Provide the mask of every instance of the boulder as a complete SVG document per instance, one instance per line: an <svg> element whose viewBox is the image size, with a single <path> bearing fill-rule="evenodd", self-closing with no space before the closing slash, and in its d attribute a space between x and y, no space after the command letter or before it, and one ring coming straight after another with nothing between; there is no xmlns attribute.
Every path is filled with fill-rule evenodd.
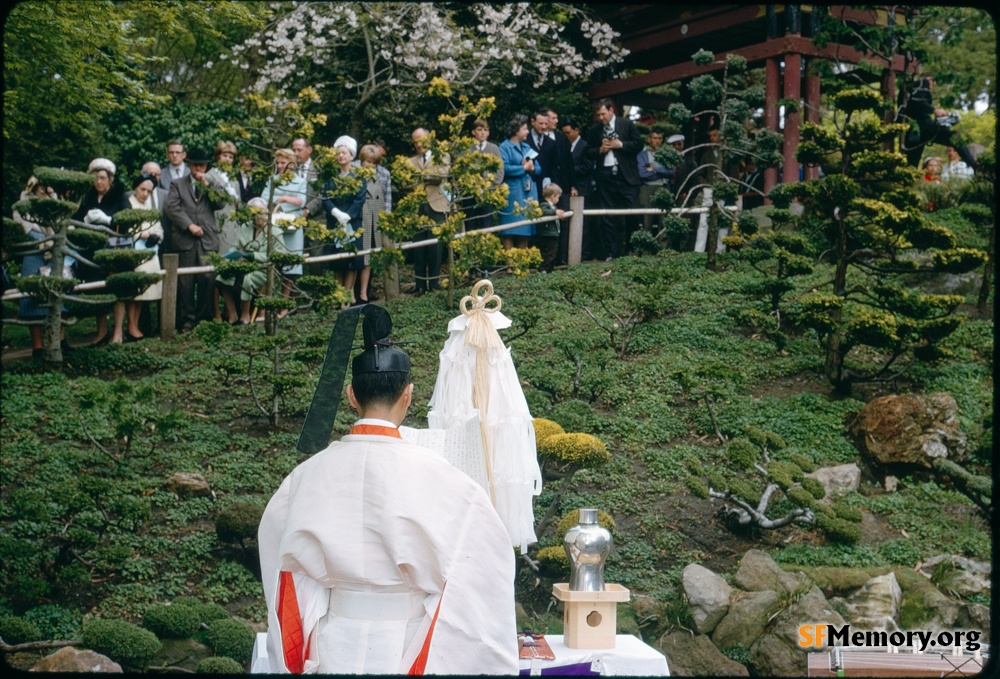
<svg viewBox="0 0 1000 679"><path fill-rule="evenodd" d="M778 596L773 590L763 590L765 591L741 593L731 602L728 614L716 626L712 636L713 641L720 649L728 649L739 643L747 649L763 634L771 616L782 608Z"/></svg>
<svg viewBox="0 0 1000 679"><path fill-rule="evenodd" d="M706 635L693 635L686 631L676 630L665 635L658 640L655 646L666 657L670 676L749 676L747 668L724 655Z"/></svg>
<svg viewBox="0 0 1000 679"><path fill-rule="evenodd" d="M771 590L780 594L792 594L813 584L802 572L792 573L782 570L767 553L760 550L750 550L741 559L739 568L734 577L734 583L743 590L753 592Z"/></svg>
<svg viewBox="0 0 1000 679"><path fill-rule="evenodd" d="M923 291L932 294L968 296L966 295L978 293L982 283L982 273L976 270L962 273L955 273L943 272L929 276L919 282L919 286Z"/></svg>
<svg viewBox="0 0 1000 679"><path fill-rule="evenodd" d="M821 649L814 647L800 647L799 643L801 639L799 628L804 624L832 624L839 626L845 624L844 619L831 606L818 587L813 586L810 590L777 615L771 630L756 641L750 648L750 657L751 663L757 674L763 676L807 676L807 654Z"/></svg>
<svg viewBox="0 0 1000 679"><path fill-rule="evenodd" d="M109 658L90 650L81 650L67 646L45 657L29 670L35 672L69 672L78 673L91 672L122 673L123 671L120 665Z"/></svg>
<svg viewBox="0 0 1000 679"><path fill-rule="evenodd" d="M956 627L959 629L981 631L981 637L980 642L984 643L991 638L991 613L989 607L981 604L976 604L966 603L962 607L956 620Z"/></svg>
<svg viewBox="0 0 1000 679"><path fill-rule="evenodd" d="M905 464L931 468L933 460L944 456L957 462L965 459L968 447L965 434L960 430L956 403L953 397L945 393L936 393L927 396L908 394L879 397L866 404L849 425L849 430L856 446L864 458L879 465Z"/></svg>
<svg viewBox="0 0 1000 679"><path fill-rule="evenodd" d="M661 603L651 596L642 594L635 594L632 599L631 606L640 625L644 625L649 623L658 621L661 616Z"/></svg>
<svg viewBox="0 0 1000 679"><path fill-rule="evenodd" d="M942 554L930 558L922 562L918 571L930 579L936 568L948 569L937 584L939 589L965 597L974 594L980 594L991 595L991 564L970 559L956 555L946 555ZM938 565L946 562L945 566Z"/></svg>
<svg viewBox="0 0 1000 679"><path fill-rule="evenodd" d="M904 594L899 615L899 626L904 629L927 629L932 631L949 630L954 629L963 605L943 593L925 577L908 568L896 568L894 572Z"/></svg>
<svg viewBox="0 0 1000 679"><path fill-rule="evenodd" d="M898 630L898 619L899 609L902 602L902 592L893 572L872 578L845 600L846 616L853 626L863 629L894 631Z"/></svg>
<svg viewBox="0 0 1000 679"><path fill-rule="evenodd" d="M729 599L732 589L724 579L710 570L697 564L688 564L682 574L682 588L687 599L696 630L699 634L706 634L712 631L729 610Z"/></svg>
<svg viewBox="0 0 1000 679"><path fill-rule="evenodd" d="M843 495L858 489L861 481L861 470L856 464L850 463L829 467L824 467L810 473L805 474L806 477L814 478L822 483L826 491L827 499Z"/></svg>
<svg viewBox="0 0 1000 679"><path fill-rule="evenodd" d="M207 646L193 639L174 639L166 638L161 640L161 647L151 661L151 666L173 666L194 672L200 661L214 655L213 651Z"/></svg>
<svg viewBox="0 0 1000 679"><path fill-rule="evenodd" d="M214 497L214 493L206 480L202 475L196 473L178 472L170 476L165 482L165 489L181 497Z"/></svg>

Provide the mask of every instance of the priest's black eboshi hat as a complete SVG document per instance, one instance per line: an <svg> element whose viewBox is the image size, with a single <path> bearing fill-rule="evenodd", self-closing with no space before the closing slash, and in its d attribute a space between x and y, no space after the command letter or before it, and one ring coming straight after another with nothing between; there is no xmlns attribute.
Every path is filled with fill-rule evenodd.
<svg viewBox="0 0 1000 679"><path fill-rule="evenodd" d="M340 400L358 322L363 317L363 351L351 361L353 374L385 372L410 372L410 359L406 353L393 347L390 338L392 326L391 316L383 307L367 304L341 311L333 329L318 382L297 443L297 449L304 454L315 454L328 446Z"/></svg>

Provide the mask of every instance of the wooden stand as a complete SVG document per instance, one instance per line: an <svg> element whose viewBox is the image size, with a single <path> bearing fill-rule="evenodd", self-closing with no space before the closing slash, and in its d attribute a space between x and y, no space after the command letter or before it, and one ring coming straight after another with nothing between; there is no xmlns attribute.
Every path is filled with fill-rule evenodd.
<svg viewBox="0 0 1000 679"><path fill-rule="evenodd" d="M552 586L555 598L564 603L564 642L567 647L578 649L615 649L617 614L617 603L630 601L629 590L618 584L605 584L604 592L593 592L571 591L567 583L557 583Z"/></svg>

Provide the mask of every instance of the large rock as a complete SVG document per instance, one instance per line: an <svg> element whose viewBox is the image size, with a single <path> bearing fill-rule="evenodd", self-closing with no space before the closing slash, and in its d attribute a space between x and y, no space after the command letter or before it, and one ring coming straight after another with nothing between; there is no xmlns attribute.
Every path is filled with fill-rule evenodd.
<svg viewBox="0 0 1000 679"><path fill-rule="evenodd" d="M214 497L214 493L207 481L202 475L196 473L178 472L168 478L165 482L165 487L168 491L172 492L181 497Z"/></svg>
<svg viewBox="0 0 1000 679"><path fill-rule="evenodd" d="M856 446L866 459L879 465L907 464L931 468L934 458L945 457L957 461L963 460L967 452L966 436L960 431L956 401L947 393L936 393L926 396L909 394L884 396L873 400L865 405L851 423L849 429Z"/></svg>
<svg viewBox="0 0 1000 679"><path fill-rule="evenodd" d="M734 577L734 583L741 589L752 592L771 590L780 594L791 594L808 587L812 584L802 572L792 573L782 570L767 553L760 550L750 550L742 558L738 569Z"/></svg>
<svg viewBox="0 0 1000 679"><path fill-rule="evenodd" d="M861 470L856 464L850 463L829 467L824 467L810 473L805 474L806 477L814 478L822 483L826 491L826 497L831 498L849 493L858 490L861 478Z"/></svg>
<svg viewBox="0 0 1000 679"><path fill-rule="evenodd" d="M981 637L980 642L986 642L991 636L991 612L989 607L981 604L975 604L965 603L962 608L956 620L956 627L960 629L981 631Z"/></svg>
<svg viewBox="0 0 1000 679"><path fill-rule="evenodd" d="M899 616L900 627L904 629L926 629L934 631L955 629L963 605L959 602L943 593L925 577L908 568L901 567L894 570L903 592L903 598Z"/></svg>
<svg viewBox="0 0 1000 679"><path fill-rule="evenodd" d="M878 629L892 632L898 630L898 619L899 609L902 602L902 592L893 572L870 579L858 590L850 595L845 602L846 612L845 616L853 625L863 629Z"/></svg>
<svg viewBox="0 0 1000 679"><path fill-rule="evenodd" d="M712 637L715 644L721 649L727 649L739 644L748 649L763 634L772 615L781 609L781 605L777 593L770 590L742 593L733 600L727 614L715 628Z"/></svg>
<svg viewBox="0 0 1000 679"><path fill-rule="evenodd" d="M948 555L942 554L930 558L922 562L919 572L929 578L933 575L936 568L947 569L937 584L940 589L965 597L974 594L981 594L991 595L991 564L970 559L957 555ZM938 566L944 562L945 566Z"/></svg>
<svg viewBox="0 0 1000 679"><path fill-rule="evenodd" d="M121 666L107 657L90 650L80 650L68 646L62 648L46 657L33 666L30 671L37 672L60 672L87 673L94 672L123 673Z"/></svg>
<svg viewBox="0 0 1000 679"><path fill-rule="evenodd" d="M832 624L839 626L845 624L844 619L831 606L818 587L814 587L776 616L771 630L755 642L750 649L750 657L751 663L757 674L763 676L807 676L807 654L821 649L813 647L799 647L800 636L799 629L803 624Z"/></svg>
<svg viewBox="0 0 1000 679"><path fill-rule="evenodd" d="M749 676L747 668L722 654L706 635L693 635L688 632L677 630L669 633L660 638L655 647L666 656L670 676Z"/></svg>
<svg viewBox="0 0 1000 679"><path fill-rule="evenodd" d="M201 660L214 655L213 651L207 646L193 639L162 639L160 649L150 662L151 666L172 666L193 672Z"/></svg>
<svg viewBox="0 0 1000 679"><path fill-rule="evenodd" d="M697 564L688 564L682 574L682 587L687 599L697 633L704 634L710 633L729 610L729 600L732 590L725 580L710 570Z"/></svg>

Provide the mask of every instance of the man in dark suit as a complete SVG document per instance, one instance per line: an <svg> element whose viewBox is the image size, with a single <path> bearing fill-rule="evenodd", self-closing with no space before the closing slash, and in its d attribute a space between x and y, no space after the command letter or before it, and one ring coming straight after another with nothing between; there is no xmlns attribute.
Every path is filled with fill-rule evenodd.
<svg viewBox="0 0 1000 679"><path fill-rule="evenodd" d="M540 165L542 172L540 178L539 192L547 184L557 180L557 171L558 161L555 141L548 136L548 108L541 108L533 113L530 118L530 128L528 137L526 141L532 149L538 153L535 163Z"/></svg>
<svg viewBox="0 0 1000 679"><path fill-rule="evenodd" d="M582 196L585 200L585 208L590 207L591 195L593 191L593 175L595 164L587 155L588 145L586 140L582 137L579 124L574 119L568 119L563 123L562 130L569 142L571 156L574 168L574 180L569 192L571 196ZM582 256L585 261L590 258L588 234L589 235L588 221L585 217L582 250Z"/></svg>
<svg viewBox="0 0 1000 679"><path fill-rule="evenodd" d="M644 145L637 127L630 120L617 116L613 102L607 98L598 100L595 109L595 115L598 121L590 130L587 137L588 146L587 155L596 165L595 175L597 206L603 209L634 209L638 207L640 179L638 172L637 157ZM591 242L591 254L609 261L623 252L621 218L614 216L606 216L599 219L596 237Z"/></svg>
<svg viewBox="0 0 1000 679"><path fill-rule="evenodd" d="M221 192L217 201L208 192L209 185L205 175L212 157L202 150L192 150L187 157L188 175L171 182L167 197L166 212L171 224L171 249L179 255L178 264L180 268L207 265L207 253L219 250L219 242L215 213L226 204L225 194ZM214 273L179 276L177 290L177 324L182 333L190 331L200 320L210 320L214 317L213 302Z"/></svg>
<svg viewBox="0 0 1000 679"><path fill-rule="evenodd" d="M548 136L557 143L555 156L556 164L552 176L554 182L564 189L557 204L557 209L568 210L571 188L575 183L575 168L571 150L571 144L567 136L560 129L558 113L550 107L547 109L548 119ZM567 265L569 228L568 221L562 221L560 225L560 237L556 265Z"/></svg>

